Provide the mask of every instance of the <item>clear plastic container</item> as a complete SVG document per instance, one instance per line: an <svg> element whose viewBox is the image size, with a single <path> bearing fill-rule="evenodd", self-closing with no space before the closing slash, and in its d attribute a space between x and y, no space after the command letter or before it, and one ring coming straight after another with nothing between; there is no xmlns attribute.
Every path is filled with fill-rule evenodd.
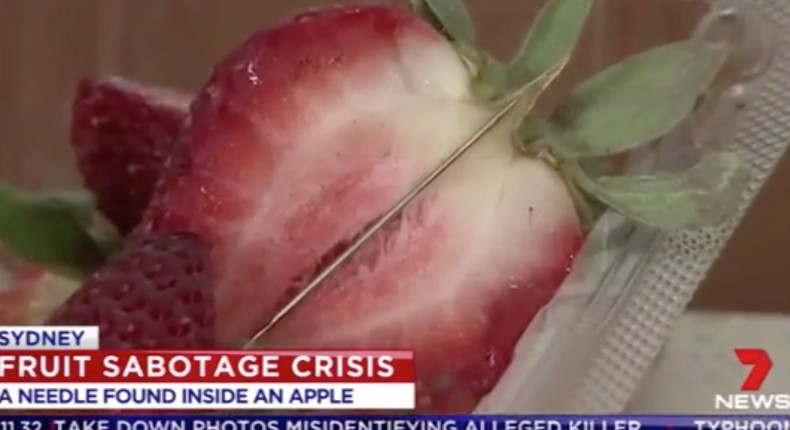
<svg viewBox="0 0 790 430"><path fill-rule="evenodd" d="M87 1L83 2L0 0L0 178L22 186L39 189L80 183L67 141L70 105L77 80L85 76L116 74L144 82L188 90L196 90L207 77L212 64L234 45L259 28L280 20L284 15L308 5L328 3L317 1L246 2L242 1ZM496 388L477 409L485 413L573 412L614 414L622 410L681 313L738 222L737 217L723 227L663 234L628 222L611 211L599 219L562 290L533 321L519 343L514 360ZM696 155L695 146L735 144L756 174L743 203L744 212L790 140L790 108L785 108L780 96L790 96L785 34L776 29L790 28L790 8L772 0L739 1L601 0L597 4L570 69L539 106L543 110L580 80L630 54L664 43L689 37L732 43L736 53L711 95L695 115L647 151L635 153L623 160L624 169L633 172L686 166ZM483 1L467 2L488 44L501 55L509 54L543 2Z"/></svg>

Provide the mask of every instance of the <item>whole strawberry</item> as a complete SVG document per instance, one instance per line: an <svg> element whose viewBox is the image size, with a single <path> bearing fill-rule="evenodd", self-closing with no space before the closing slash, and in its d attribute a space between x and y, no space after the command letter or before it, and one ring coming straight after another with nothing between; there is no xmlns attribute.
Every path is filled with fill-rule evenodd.
<svg viewBox="0 0 790 430"><path fill-rule="evenodd" d="M215 345L211 270L207 249L198 238L188 234L176 234L138 243L135 247L118 255L99 272L85 281L82 286L48 321L55 325L87 325L100 327L100 343L103 348L117 349L130 348L207 348Z"/></svg>
<svg viewBox="0 0 790 430"><path fill-rule="evenodd" d="M187 117L190 98L174 91L140 84L116 77L95 80L84 80L79 84L73 105L71 133L71 141L85 184L96 196L99 209L122 233L126 233L136 226L149 202L152 192Z"/></svg>
<svg viewBox="0 0 790 430"><path fill-rule="evenodd" d="M245 344L326 264L454 150L493 118L500 119L474 146L343 267L254 343L258 346L306 348L407 348L415 351L418 373L418 408L425 412L468 412L494 387L513 358L514 345L537 313L549 303L571 269L584 236L585 194L653 227L680 228L710 221L719 187L703 188L701 178L735 178L730 156L714 157L684 176L594 177L586 173L582 159L626 151L660 136L686 117L723 62L720 52L689 43L663 47L604 72L584 84L548 120L529 115L536 99L565 66L590 8L589 0L551 0L513 61L504 65L477 49L468 15L457 0L414 0L412 9L388 5L347 6L317 10L256 34L222 60L192 105L189 124L182 134L148 208L120 257L95 274L51 321L101 325L103 345L178 347ZM684 74L671 73L664 68L684 66Z"/></svg>

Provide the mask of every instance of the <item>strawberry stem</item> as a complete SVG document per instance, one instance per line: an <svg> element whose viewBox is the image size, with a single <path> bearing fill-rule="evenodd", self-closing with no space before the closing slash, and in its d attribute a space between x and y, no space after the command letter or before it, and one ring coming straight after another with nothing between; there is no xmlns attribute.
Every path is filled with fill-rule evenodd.
<svg viewBox="0 0 790 430"><path fill-rule="evenodd" d="M507 73L507 69L505 65L490 55L469 45L456 44L456 49L464 60L472 76L471 91L476 99L490 102L500 99L505 93Z"/></svg>

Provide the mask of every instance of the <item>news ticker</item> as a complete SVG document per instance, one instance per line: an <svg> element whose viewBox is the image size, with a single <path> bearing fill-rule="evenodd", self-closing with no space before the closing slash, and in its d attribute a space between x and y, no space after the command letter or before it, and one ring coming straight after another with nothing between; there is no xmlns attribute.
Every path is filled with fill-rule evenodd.
<svg viewBox="0 0 790 430"><path fill-rule="evenodd" d="M790 420L787 416L608 416L484 416L473 415L427 416L271 416L254 415L250 416L181 415L153 416L145 415L123 416L0 416L0 430L659 430L789 430Z"/></svg>

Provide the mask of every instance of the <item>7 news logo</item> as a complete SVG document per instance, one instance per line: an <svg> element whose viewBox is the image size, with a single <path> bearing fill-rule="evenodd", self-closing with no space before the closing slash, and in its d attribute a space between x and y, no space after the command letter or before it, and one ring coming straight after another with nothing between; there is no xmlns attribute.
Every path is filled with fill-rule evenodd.
<svg viewBox="0 0 790 430"><path fill-rule="evenodd" d="M724 395L720 394L715 394L715 409L720 410L758 410L762 411L773 410L790 410L790 394L768 394L758 393L774 365L768 353L763 349L751 348L738 348L733 350L738 360L744 365L751 367L741 386L741 393Z"/></svg>

